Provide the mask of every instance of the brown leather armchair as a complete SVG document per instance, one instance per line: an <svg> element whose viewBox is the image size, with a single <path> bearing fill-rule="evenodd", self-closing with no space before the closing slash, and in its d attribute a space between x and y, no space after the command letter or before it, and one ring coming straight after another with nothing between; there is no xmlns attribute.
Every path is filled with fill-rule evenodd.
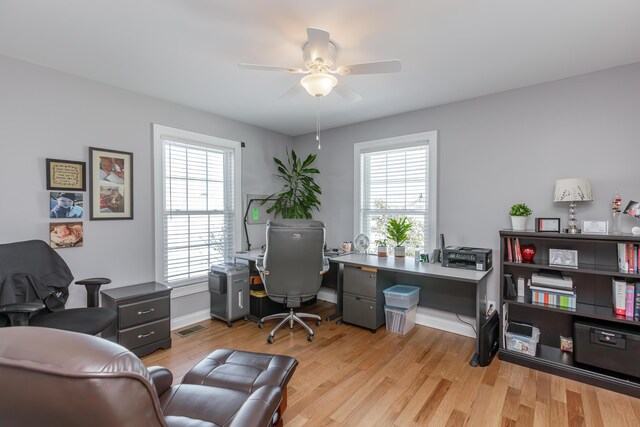
<svg viewBox="0 0 640 427"><path fill-rule="evenodd" d="M67 331L35 327L0 328L0 425L5 426L81 426L104 427L127 426L137 427L150 426L227 427L270 426L283 397L278 386L265 385L250 393L237 390L205 385L183 384L172 386L173 376L167 369L159 367L146 368L135 355L119 345L97 337Z"/></svg>

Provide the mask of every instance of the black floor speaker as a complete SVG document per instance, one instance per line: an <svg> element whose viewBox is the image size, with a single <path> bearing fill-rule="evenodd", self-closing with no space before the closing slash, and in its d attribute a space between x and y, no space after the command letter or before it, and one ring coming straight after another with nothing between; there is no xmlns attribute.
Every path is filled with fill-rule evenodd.
<svg viewBox="0 0 640 427"><path fill-rule="evenodd" d="M481 326L479 333L480 334L479 347L478 364L481 366L488 366L491 362L499 347L499 317L497 311L494 311L490 317Z"/></svg>

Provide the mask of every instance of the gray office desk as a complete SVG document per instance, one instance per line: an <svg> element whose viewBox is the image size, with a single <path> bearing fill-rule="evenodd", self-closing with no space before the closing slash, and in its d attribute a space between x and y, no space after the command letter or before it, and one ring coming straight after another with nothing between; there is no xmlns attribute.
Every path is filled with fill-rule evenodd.
<svg viewBox="0 0 640 427"><path fill-rule="evenodd" d="M413 257L397 258L363 254L351 254L331 258L330 262L339 264L337 296L337 314L331 318L340 317L343 307L342 302L343 276L344 266L363 267L382 270L394 273L396 283L413 285L421 287L419 306L475 317L477 332L486 319L487 301L487 278L490 271L478 271L443 267L439 264L421 263L416 263ZM480 334L476 333L476 354L479 347Z"/></svg>

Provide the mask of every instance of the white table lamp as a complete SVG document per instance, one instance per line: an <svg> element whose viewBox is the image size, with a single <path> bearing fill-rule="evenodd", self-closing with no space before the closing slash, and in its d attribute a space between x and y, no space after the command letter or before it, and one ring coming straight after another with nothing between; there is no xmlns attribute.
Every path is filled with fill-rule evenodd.
<svg viewBox="0 0 640 427"><path fill-rule="evenodd" d="M592 201L593 199L591 183L588 179L580 178L569 178L567 179L560 179L555 182L554 202L570 202L569 207L569 222L568 227L565 232L573 234L581 233L581 229L576 226L576 201Z"/></svg>

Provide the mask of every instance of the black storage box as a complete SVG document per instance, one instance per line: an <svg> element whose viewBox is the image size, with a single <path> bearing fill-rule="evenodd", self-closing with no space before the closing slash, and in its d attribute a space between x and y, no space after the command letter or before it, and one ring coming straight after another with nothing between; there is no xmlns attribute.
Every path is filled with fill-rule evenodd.
<svg viewBox="0 0 640 427"><path fill-rule="evenodd" d="M638 363L638 355L640 355L640 333L630 328L606 325L576 321L574 325L574 358L575 362L581 363L627 375L640 378L640 363Z"/></svg>
<svg viewBox="0 0 640 427"><path fill-rule="evenodd" d="M287 312L287 309L281 304L273 301L267 296L258 297L251 295L250 298L250 311L249 320L256 322L259 322L260 319L266 316L279 313Z"/></svg>

